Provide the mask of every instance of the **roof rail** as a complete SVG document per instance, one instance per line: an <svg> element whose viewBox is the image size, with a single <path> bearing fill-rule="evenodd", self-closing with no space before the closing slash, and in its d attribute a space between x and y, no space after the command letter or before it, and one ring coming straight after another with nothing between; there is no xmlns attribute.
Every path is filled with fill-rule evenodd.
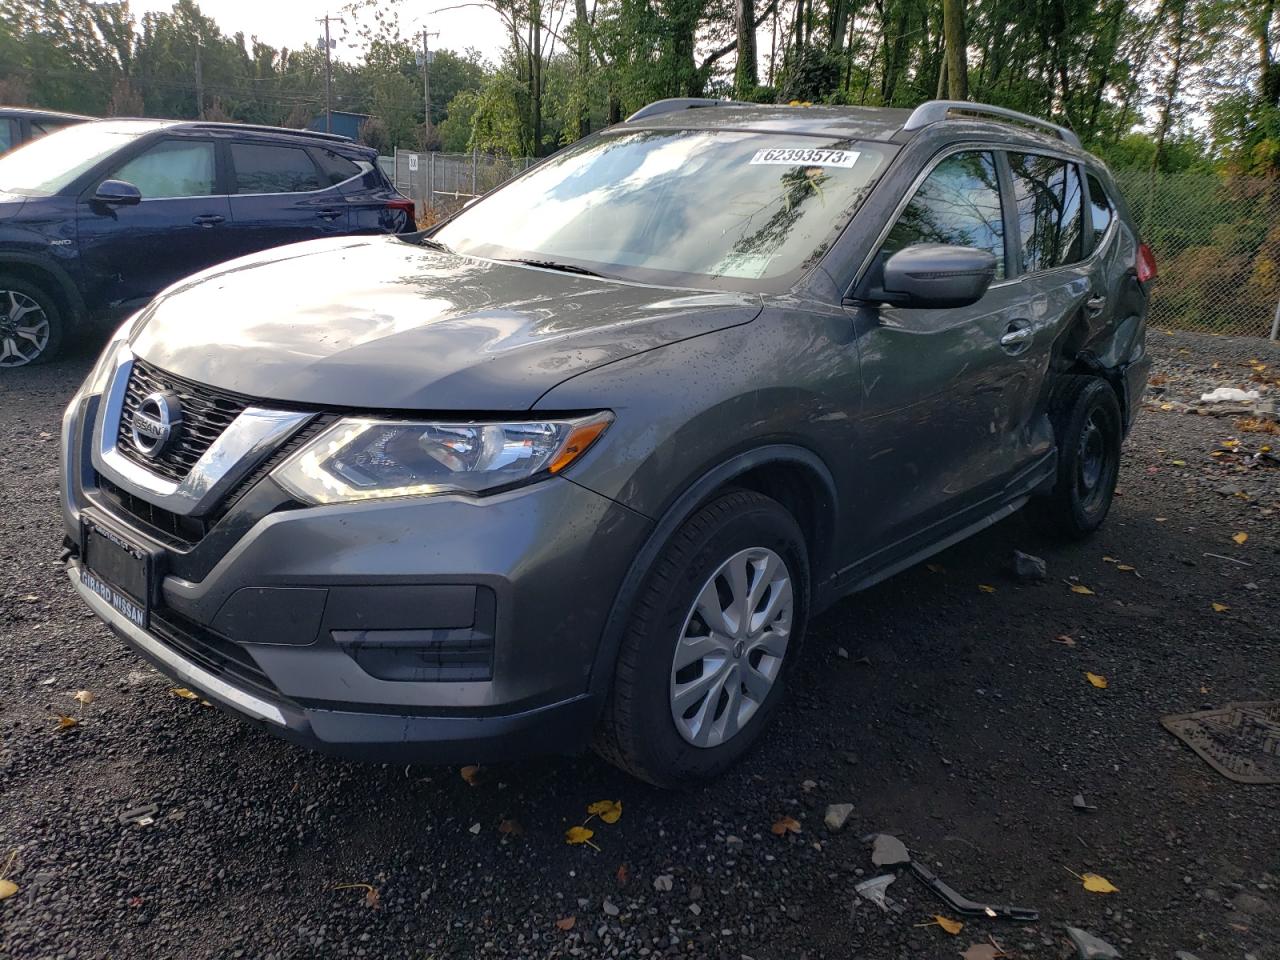
<svg viewBox="0 0 1280 960"><path fill-rule="evenodd" d="M227 129L242 130L263 133L285 134L309 137L335 142L348 143L353 143L352 138L339 134L329 132L304 129L299 129L260 124L248 124L232 122L202 121L178 121L189 126L204 129Z"/></svg>
<svg viewBox="0 0 1280 960"><path fill-rule="evenodd" d="M703 98L670 98L653 102L643 107L628 117L625 122L631 122L673 112L697 108L723 106L750 106L754 104L738 101Z"/></svg>
<svg viewBox="0 0 1280 960"><path fill-rule="evenodd" d="M1059 138L1065 143L1078 149L1083 149L1079 137L1072 131L1064 127L1036 117L1006 108L974 102L951 100L931 100L916 107L902 129L906 131L912 131L949 118L952 112L1008 120L1030 126Z"/></svg>

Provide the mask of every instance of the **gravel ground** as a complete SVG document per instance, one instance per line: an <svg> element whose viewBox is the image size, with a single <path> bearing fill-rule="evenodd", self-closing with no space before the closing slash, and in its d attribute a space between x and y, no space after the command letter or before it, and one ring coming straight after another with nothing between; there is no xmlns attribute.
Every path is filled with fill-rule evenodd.
<svg viewBox="0 0 1280 960"><path fill-rule="evenodd" d="M1280 958L1280 788L1229 783L1159 727L1159 717L1235 700L1279 699L1280 469L1216 450L1235 435L1246 453L1280 438L1235 432L1233 421L1168 412L1149 402L1129 443L1119 498L1104 531L1082 545L1048 543L1018 516L832 610L815 623L787 705L759 750L720 783L690 794L658 793L587 756L482 770L473 786L451 768L358 766L303 752L171 691L86 612L60 574L56 460L60 409L91 362L88 354L0 378L0 868L21 890L0 904L0 957L689 957L947 959L992 935L1013 958L1065 958L1065 923L1106 938L1129 958ZM875 830L896 833L946 881L972 898L1038 907L1042 920L1030 925L972 920L957 937L927 923L943 907L910 875L888 888L905 912L886 915L853 892L873 871L862 836ZM1280 369L1280 350L1258 341L1151 335L1166 398L1271 377ZM612 825L592 819L596 848L566 845L564 834L599 799L622 800L623 816ZM1007 571L1015 546L1047 560L1048 580L1024 585ZM1068 872L1102 874L1120 890L1107 896L1086 892ZM828 831L822 817L829 803L854 805L844 829ZM154 804L150 826L121 823L122 813ZM775 836L770 826L793 817L801 832ZM1086 682L1086 670L1108 678L1106 690ZM58 714L80 719L59 733ZM1079 792L1095 810L1073 810Z"/></svg>

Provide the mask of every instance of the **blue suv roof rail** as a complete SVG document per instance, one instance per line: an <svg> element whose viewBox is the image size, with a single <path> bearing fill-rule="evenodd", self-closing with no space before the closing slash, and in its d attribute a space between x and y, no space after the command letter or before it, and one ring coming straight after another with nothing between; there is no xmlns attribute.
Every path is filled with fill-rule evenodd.
<svg viewBox="0 0 1280 960"><path fill-rule="evenodd" d="M650 103L627 117L625 122L632 122L668 113L698 108L724 106L752 106L753 104L739 101L704 98L669 98Z"/></svg>
<svg viewBox="0 0 1280 960"><path fill-rule="evenodd" d="M343 135L321 131L290 128L259 124L247 124L231 122L199 121L185 121L184 125L189 127L214 130L245 131L291 135L349 144L355 142L349 137Z"/></svg>
<svg viewBox="0 0 1280 960"><path fill-rule="evenodd" d="M1030 126L1059 138L1068 145L1083 150L1079 137L1072 131L1064 127L1030 115L1002 107L966 101L946 100L931 100L916 107L903 127L903 131L913 131L950 118L953 112L977 117L1011 121Z"/></svg>

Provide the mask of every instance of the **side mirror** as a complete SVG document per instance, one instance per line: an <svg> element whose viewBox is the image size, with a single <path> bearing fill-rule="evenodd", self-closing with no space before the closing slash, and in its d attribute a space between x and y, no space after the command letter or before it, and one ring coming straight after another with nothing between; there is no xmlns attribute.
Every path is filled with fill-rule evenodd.
<svg viewBox="0 0 1280 960"><path fill-rule="evenodd" d="M909 308L954 308L972 305L984 296L995 275L997 260L991 253L976 248L939 244L920 244L908 247L892 254L884 264L879 289L869 290L866 298Z"/></svg>
<svg viewBox="0 0 1280 960"><path fill-rule="evenodd" d="M142 196L138 188L129 182L118 180L105 180L98 187L93 197L94 201L111 206L132 206L140 203Z"/></svg>

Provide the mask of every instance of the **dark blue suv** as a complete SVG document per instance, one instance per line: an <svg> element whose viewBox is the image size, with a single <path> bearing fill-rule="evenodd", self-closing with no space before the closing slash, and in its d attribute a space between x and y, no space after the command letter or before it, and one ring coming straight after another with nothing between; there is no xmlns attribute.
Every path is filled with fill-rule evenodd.
<svg viewBox="0 0 1280 960"><path fill-rule="evenodd" d="M337 135L219 123L142 120L109 120L81 124L34 142L0 158L0 368L39 363L55 355L66 335L90 322L120 317L137 309L168 285L211 265L281 244L348 234L410 232L415 229L412 202L398 193L378 167L376 152Z"/></svg>

